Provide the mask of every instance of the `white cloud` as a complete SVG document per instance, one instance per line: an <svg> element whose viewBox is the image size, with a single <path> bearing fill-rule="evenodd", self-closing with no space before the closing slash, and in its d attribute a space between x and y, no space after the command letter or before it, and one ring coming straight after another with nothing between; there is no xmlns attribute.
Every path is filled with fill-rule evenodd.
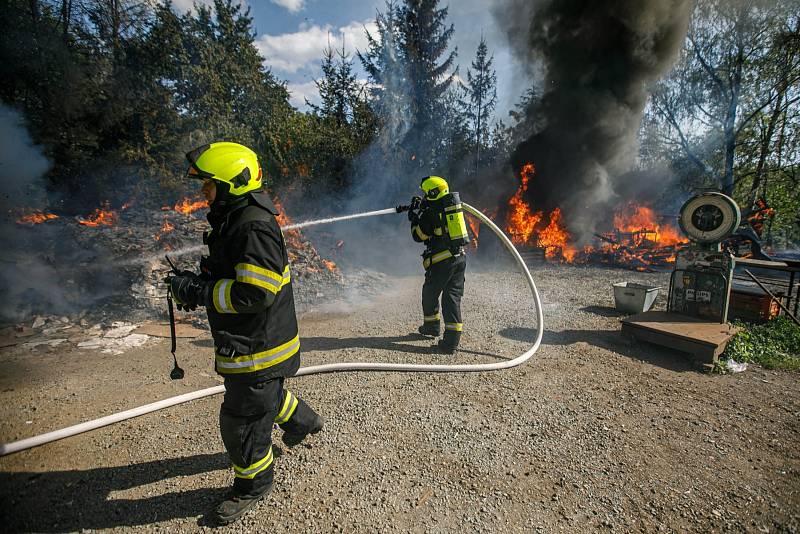
<svg viewBox="0 0 800 534"><path fill-rule="evenodd" d="M312 67L321 59L324 49L329 43L335 48L341 45L343 37L347 52L352 53L356 50L365 50L367 41L364 31L365 26L374 36L375 32L375 24L373 20L363 21L354 21L344 26L335 29L330 25L319 26L302 24L297 32L277 35L264 34L256 40L256 45L265 58L267 65L276 70L286 73L295 73L302 69Z"/></svg>
<svg viewBox="0 0 800 534"><path fill-rule="evenodd" d="M377 26L373 18L366 21L354 21L345 26L339 28L339 33L336 43L340 45L343 36L345 40L346 50L351 53L355 53L355 50L366 51L368 41L365 32L369 31L373 38L377 38Z"/></svg>
<svg viewBox="0 0 800 534"><path fill-rule="evenodd" d="M286 86L290 94L290 103L295 107L299 109L306 109L306 100L313 104L319 105L320 99L318 91L314 81L312 81L294 83L290 83Z"/></svg>
<svg viewBox="0 0 800 534"><path fill-rule="evenodd" d="M296 13L304 8L305 0L269 0L274 4L283 7L292 13Z"/></svg>
<svg viewBox="0 0 800 534"><path fill-rule="evenodd" d="M178 13L181 14L185 13L189 11L195 11L195 5L200 5L213 6L213 0L172 0L173 9ZM240 3L246 6L246 1L242 0Z"/></svg>
<svg viewBox="0 0 800 534"><path fill-rule="evenodd" d="M315 25L294 33L275 35L262 35L256 40L256 44L269 66L276 70L290 73L294 73L321 57L323 48L327 45L330 26L322 27Z"/></svg>

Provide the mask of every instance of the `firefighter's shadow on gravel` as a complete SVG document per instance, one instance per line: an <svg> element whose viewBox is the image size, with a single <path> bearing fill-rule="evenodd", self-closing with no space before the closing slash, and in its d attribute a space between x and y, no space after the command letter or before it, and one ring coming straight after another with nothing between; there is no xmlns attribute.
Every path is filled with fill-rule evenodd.
<svg viewBox="0 0 800 534"><path fill-rule="evenodd" d="M302 352L327 351L362 348L367 349L378 349L424 355L437 354L433 346L437 340L415 333L400 336L354 337L350 338L316 337L302 337ZM501 355L467 349L459 346L458 352L469 354L485 356L500 359L509 359ZM406 343L413 341L428 341L424 346L414 345Z"/></svg>
<svg viewBox="0 0 800 534"><path fill-rule="evenodd" d="M123 466L91 469L82 471L58 471L41 473L23 472L0 472L0 517L3 532L60 532L142 526L175 519L193 518L207 513L225 494L228 488L212 487L206 484L198 489L182 489L181 478L229 468L230 464L225 453L205 454Z"/></svg>
<svg viewBox="0 0 800 534"><path fill-rule="evenodd" d="M663 368L678 372L697 371L697 367L685 356L678 352L669 350L647 343L641 343L625 338L619 330L574 330L552 331L545 330L542 341L542 346L560 346L575 345L579 347L583 346L589 349L595 347L619 354L635 360L643 361ZM531 328L514 327L501 330L500 335L509 339L532 342L535 338L536 330Z"/></svg>

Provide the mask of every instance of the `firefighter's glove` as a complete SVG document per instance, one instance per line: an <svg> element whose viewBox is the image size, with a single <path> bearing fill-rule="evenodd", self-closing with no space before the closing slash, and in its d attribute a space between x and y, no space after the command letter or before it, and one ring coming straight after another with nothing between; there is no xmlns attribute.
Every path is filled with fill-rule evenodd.
<svg viewBox="0 0 800 534"><path fill-rule="evenodd" d="M417 225L419 222L419 215L416 211L410 210L408 212L408 219L412 224L413 225Z"/></svg>
<svg viewBox="0 0 800 534"><path fill-rule="evenodd" d="M203 280L194 273L183 271L181 274L168 277L164 280L168 285L169 290L179 310L183 310L190 311L195 309L200 305L204 305L208 301L211 290L211 284Z"/></svg>

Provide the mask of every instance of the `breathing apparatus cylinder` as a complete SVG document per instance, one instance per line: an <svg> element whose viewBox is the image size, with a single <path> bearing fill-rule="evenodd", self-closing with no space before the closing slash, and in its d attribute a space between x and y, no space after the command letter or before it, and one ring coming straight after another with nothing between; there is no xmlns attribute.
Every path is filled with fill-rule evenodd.
<svg viewBox="0 0 800 534"><path fill-rule="evenodd" d="M446 195L440 199L442 212L441 212L442 224L449 236L451 246L464 246L468 244L469 240L463 206L458 192L453 192Z"/></svg>

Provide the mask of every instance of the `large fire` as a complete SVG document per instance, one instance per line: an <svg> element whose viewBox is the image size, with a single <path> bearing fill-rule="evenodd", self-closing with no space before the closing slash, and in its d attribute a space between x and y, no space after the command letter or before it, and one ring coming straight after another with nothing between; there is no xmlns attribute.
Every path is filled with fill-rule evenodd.
<svg viewBox="0 0 800 534"><path fill-rule="evenodd" d="M51 213L46 213L40 210L33 211L34 212L20 216L16 221L19 224L40 224L45 222L51 220L59 218L59 216L55 214Z"/></svg>
<svg viewBox="0 0 800 534"><path fill-rule="evenodd" d="M85 226L95 227L102 226L112 226L116 224L118 217L116 212L110 209L110 204L106 200L100 208L96 208L94 212L85 219L79 219L78 223Z"/></svg>
<svg viewBox="0 0 800 534"><path fill-rule="evenodd" d="M516 193L508 201L506 229L515 244L543 249L547 258L564 260L569 263L595 261L606 263L628 264L639 270L653 264L664 264L674 261L676 248L687 241L675 227L665 223L659 223L659 218L653 209L647 206L629 203L617 208L613 215L613 231L595 235L600 242L596 245L586 245L580 250L576 245L573 237L567 229L561 209L556 207L547 218L542 211L534 211L523 197L535 172L534 164L525 164L520 171L520 185Z"/></svg>

